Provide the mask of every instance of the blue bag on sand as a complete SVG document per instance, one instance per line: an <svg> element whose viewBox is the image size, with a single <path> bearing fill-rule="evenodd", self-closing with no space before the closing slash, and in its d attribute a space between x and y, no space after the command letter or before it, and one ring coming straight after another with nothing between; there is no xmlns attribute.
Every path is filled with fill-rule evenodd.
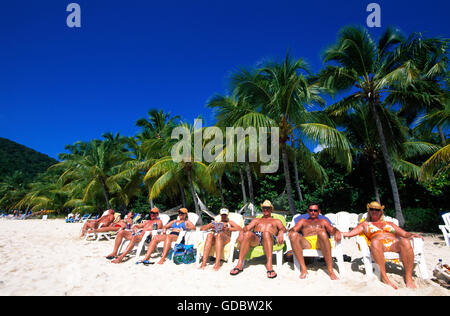
<svg viewBox="0 0 450 316"><path fill-rule="evenodd" d="M175 264L179 264L183 263L183 258L185 254L185 245L183 244L176 244L173 250L172 256Z"/></svg>
<svg viewBox="0 0 450 316"><path fill-rule="evenodd" d="M183 258L183 263L188 264L194 263L196 260L196 250L195 250L193 245L185 245L185 252Z"/></svg>

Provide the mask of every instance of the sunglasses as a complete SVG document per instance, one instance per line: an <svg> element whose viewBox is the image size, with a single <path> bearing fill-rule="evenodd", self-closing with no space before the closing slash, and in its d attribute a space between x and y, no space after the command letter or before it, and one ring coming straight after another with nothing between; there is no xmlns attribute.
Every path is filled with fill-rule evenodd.
<svg viewBox="0 0 450 316"><path fill-rule="evenodd" d="M380 209L371 208L368 210L372 211L376 211L379 212L383 211Z"/></svg>
<svg viewBox="0 0 450 316"><path fill-rule="evenodd" d="M154 212L150 212L151 215L158 215L158 213Z"/></svg>
<svg viewBox="0 0 450 316"><path fill-rule="evenodd" d="M180 212L177 213L180 215L186 215L186 213Z"/></svg>
<svg viewBox="0 0 450 316"><path fill-rule="evenodd" d="M319 210L317 209L308 209L308 212L319 212Z"/></svg>

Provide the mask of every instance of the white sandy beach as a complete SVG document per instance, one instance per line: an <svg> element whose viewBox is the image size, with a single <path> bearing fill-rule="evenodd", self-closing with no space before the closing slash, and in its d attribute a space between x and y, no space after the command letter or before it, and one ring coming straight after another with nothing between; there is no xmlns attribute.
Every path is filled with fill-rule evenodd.
<svg viewBox="0 0 450 316"><path fill-rule="evenodd" d="M389 273L390 277L400 289L396 290L376 280L366 281L361 260L354 240L344 240L344 253L352 257L352 263L346 261L347 276L338 281L331 281L325 271L325 265L321 263L308 264L309 274L307 280L300 280L294 271L292 263L284 263L281 270L276 270L278 277L272 280L267 278L264 264L265 258L256 259L247 263L244 272L234 277L229 275L232 266L225 264L219 272L213 271L211 263L204 271L199 271L194 264L177 266L168 262L163 265L137 266L135 257L119 265L112 264L104 258L112 251L113 241L90 242L77 238L82 224L67 224L62 220L30 220L22 221L0 220L0 295L151 295L238 296L311 295L391 295L450 296L450 291L432 282L415 277L418 289L412 290L406 288L401 274ZM448 264L450 261L450 247L446 247L441 235L426 234L425 239L425 255L430 275L439 258Z"/></svg>

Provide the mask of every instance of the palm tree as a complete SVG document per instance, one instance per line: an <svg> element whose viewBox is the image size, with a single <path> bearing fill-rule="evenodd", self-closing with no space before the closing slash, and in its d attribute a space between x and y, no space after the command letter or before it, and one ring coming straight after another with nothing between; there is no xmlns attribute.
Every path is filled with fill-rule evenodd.
<svg viewBox="0 0 450 316"><path fill-rule="evenodd" d="M380 116L384 108L395 103L404 103L408 96L412 97L419 94L423 102L429 102L439 99L426 91L409 92L407 88L417 81L418 71L408 54L414 45L405 42L403 36L396 30L389 28L383 33L377 44L373 40L369 33L365 29L356 27L347 27L340 31L336 44L326 50L324 54L324 61L327 65L319 75L322 86L334 91L346 91L353 89L349 94L329 108L329 112L336 115L350 110L359 104L365 104L370 109L377 129L378 137L387 171L393 195L396 216L401 226L405 223L401 207L397 184L385 135L385 131Z"/></svg>
<svg viewBox="0 0 450 316"><path fill-rule="evenodd" d="M253 111L240 118L240 122L246 122L248 126L255 121L261 121L261 116L265 116L267 122L270 122L270 126L277 126L279 130L279 142L283 164L289 208L292 214L296 213L293 197L287 147L289 142L294 142L295 129L299 130L301 134L316 141L327 142L330 147L339 150L349 151L349 147L345 137L332 127L315 121L317 116L307 111L305 106L315 104L323 106L324 102L320 95L321 91L320 87L307 77L309 71L307 65L302 59L294 60L287 54L283 62L269 62L253 72L244 70L237 73L232 77L232 84L236 89L238 96L248 99L248 103L252 105ZM346 157L352 161L349 152Z"/></svg>
<svg viewBox="0 0 450 316"><path fill-rule="evenodd" d="M434 176L441 173L446 172L450 169L450 144L445 146L438 151L429 158L422 166L420 172L420 180L423 181L430 180ZM440 126L444 128L448 128L450 124L450 104L446 103L443 110L438 111L428 114L421 118L420 122L416 128L419 129L425 127L431 129L434 127Z"/></svg>
<svg viewBox="0 0 450 316"><path fill-rule="evenodd" d="M2 182L0 182L0 207L9 209L13 208L16 204L18 202L26 195L26 188L24 183L25 178L23 173L20 171L15 171L11 176L5 176Z"/></svg>
<svg viewBox="0 0 450 316"><path fill-rule="evenodd" d="M172 156L163 157L157 160L149 169L144 177L144 181L154 181L151 187L149 195L150 199L158 197L163 191L176 192L179 188L180 183L188 185L194 204L196 213L200 215L201 213L196 196L196 187L201 188L209 192L213 192L212 180L207 167L204 163L194 160L192 149L189 153L184 152L183 161L176 162ZM196 128L196 123L192 127L185 123L182 123L178 125L186 134L191 136L193 142L196 133L202 131Z"/></svg>
<svg viewBox="0 0 450 316"><path fill-rule="evenodd" d="M85 202L94 199L97 193L102 193L107 208L111 208L111 199L114 195L118 196L120 201L127 204L127 198L123 193L122 188L118 181L113 176L119 172L121 165L130 159L129 152L122 149L122 147L110 141L103 141L93 140L83 146L85 152L80 152L65 154L61 154L60 157L63 161L51 167L50 169L56 169L61 168L65 170L60 177L60 181L66 184L69 189L73 191L82 189L82 200Z"/></svg>

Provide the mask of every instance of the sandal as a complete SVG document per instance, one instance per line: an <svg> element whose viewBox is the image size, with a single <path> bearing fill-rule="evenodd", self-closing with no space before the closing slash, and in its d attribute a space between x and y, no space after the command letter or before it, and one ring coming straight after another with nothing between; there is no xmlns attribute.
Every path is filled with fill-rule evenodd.
<svg viewBox="0 0 450 316"><path fill-rule="evenodd" d="M106 259L111 260L118 258L115 256L109 256L107 257L106 258Z"/></svg>
<svg viewBox="0 0 450 316"><path fill-rule="evenodd" d="M154 264L154 262L150 262L149 260L143 260L145 261L140 261L136 262L136 265L141 264L145 264L143 265L147 266L151 264Z"/></svg>
<svg viewBox="0 0 450 316"><path fill-rule="evenodd" d="M271 271L267 271L267 277L270 279L276 278L277 276L276 272L273 270L269 270ZM271 276L268 275L273 273L275 273L275 275Z"/></svg>
<svg viewBox="0 0 450 316"><path fill-rule="evenodd" d="M230 275L234 276L239 274L239 273L243 272L243 269L239 269L235 267L235 268L232 269L230 273Z"/></svg>

